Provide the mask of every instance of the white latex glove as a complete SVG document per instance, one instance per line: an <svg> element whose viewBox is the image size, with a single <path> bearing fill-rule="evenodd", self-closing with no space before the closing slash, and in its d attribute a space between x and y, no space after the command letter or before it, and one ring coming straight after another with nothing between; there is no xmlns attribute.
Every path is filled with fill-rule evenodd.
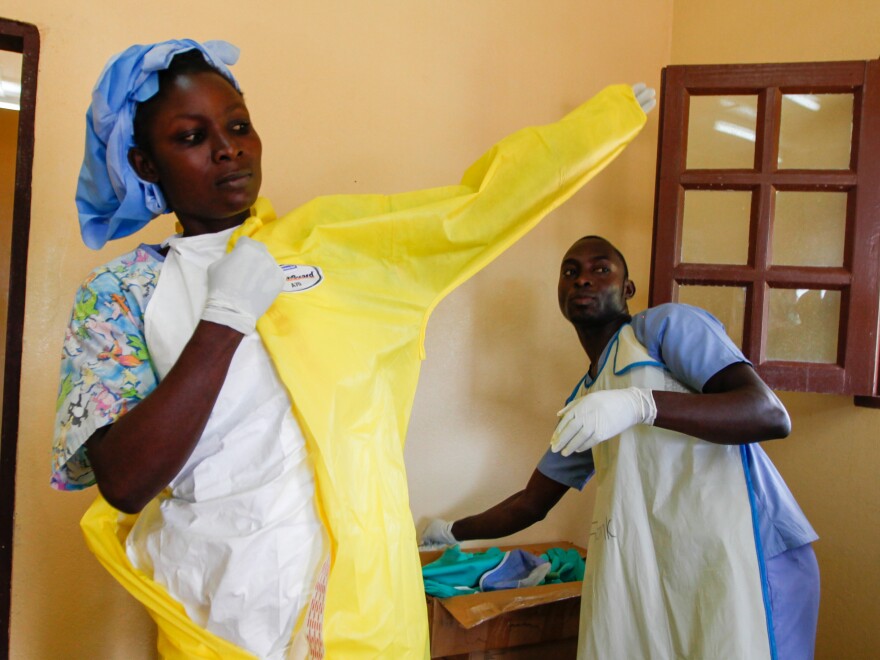
<svg viewBox="0 0 880 660"><path fill-rule="evenodd" d="M443 545L456 545L458 542L453 535L451 529L453 523L439 518L436 518L429 521L422 533L419 542L420 547Z"/></svg>
<svg viewBox="0 0 880 660"><path fill-rule="evenodd" d="M645 83L635 83L632 87L636 99L644 113L646 114L652 110L656 104L656 92L654 88L647 87Z"/></svg>
<svg viewBox="0 0 880 660"><path fill-rule="evenodd" d="M245 335L254 332L257 321L271 305L282 290L285 280L284 274L264 244L247 237L240 237L232 251L208 267L208 293L201 319L225 325Z"/></svg>
<svg viewBox="0 0 880 660"><path fill-rule="evenodd" d="M551 440L551 449L555 452L561 452L563 456L568 456L574 452L583 452L637 424L652 425L658 412L650 389L631 387L626 389L600 391L586 395L569 403L558 414L560 420Z"/></svg>

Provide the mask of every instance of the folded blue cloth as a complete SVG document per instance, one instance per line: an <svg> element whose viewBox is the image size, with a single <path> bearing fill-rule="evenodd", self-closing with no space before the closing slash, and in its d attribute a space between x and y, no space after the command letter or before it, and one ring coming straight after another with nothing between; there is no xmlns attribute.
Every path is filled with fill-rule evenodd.
<svg viewBox="0 0 880 660"><path fill-rule="evenodd" d="M519 549L507 552L499 565L483 574L479 582L479 587L484 592L533 586L542 583L551 566L550 562L535 555Z"/></svg>
<svg viewBox="0 0 880 660"><path fill-rule="evenodd" d="M146 45L134 45L113 57L104 68L93 90L91 104L86 113L87 129L84 158L77 186L76 201L83 241L90 248L99 249L109 240L126 236L134 233L160 214L169 212L160 188L137 177L128 160L129 149L133 146L133 121L136 105L154 96L158 90L158 72L167 68L175 55L194 49L201 51L207 61L238 86L226 65L233 65L239 57L239 49L226 41L208 41L201 43L187 38Z"/></svg>

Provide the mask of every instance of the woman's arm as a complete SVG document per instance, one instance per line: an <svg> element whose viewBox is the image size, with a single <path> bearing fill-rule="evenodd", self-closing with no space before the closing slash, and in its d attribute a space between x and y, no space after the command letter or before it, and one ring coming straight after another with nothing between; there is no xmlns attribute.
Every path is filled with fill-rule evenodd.
<svg viewBox="0 0 880 660"><path fill-rule="evenodd" d="M101 493L112 506L124 512L136 513L166 487L183 466L200 438L221 388L233 356L244 335L228 327L201 320L177 363L152 393L113 424L97 430L86 443L88 455Z"/></svg>
<svg viewBox="0 0 880 660"><path fill-rule="evenodd" d="M257 319L267 310L281 290L284 280L282 272L264 246L248 238L241 238L232 251L208 268L208 294L201 320L178 360L166 376L148 396L114 423L95 432L86 442L87 451L100 491L112 506L126 512L137 512L166 487L183 466L195 447L211 414L236 350L245 335L254 331Z"/></svg>

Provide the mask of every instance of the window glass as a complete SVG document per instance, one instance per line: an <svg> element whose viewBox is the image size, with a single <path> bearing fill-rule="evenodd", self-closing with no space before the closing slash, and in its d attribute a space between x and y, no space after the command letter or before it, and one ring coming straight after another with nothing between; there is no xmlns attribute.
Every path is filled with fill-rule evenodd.
<svg viewBox="0 0 880 660"><path fill-rule="evenodd" d="M687 157L687 169L754 169L754 161L757 114L757 95L742 96L691 96L689 103Z"/></svg>
<svg viewBox="0 0 880 660"><path fill-rule="evenodd" d="M838 335L841 297L839 291L812 289L784 289L774 288L769 290L769 317L766 352L766 359L818 363L837 363Z"/></svg>
<svg viewBox="0 0 880 660"><path fill-rule="evenodd" d="M772 261L773 265L839 267L843 265L846 224L847 194L834 192L776 191L775 196L775 205L772 235Z"/></svg>
<svg viewBox="0 0 880 660"><path fill-rule="evenodd" d="M778 168L783 169L848 169L850 165L853 119L853 98L851 94L784 94L782 101L778 159Z"/></svg>
<svg viewBox="0 0 880 660"><path fill-rule="evenodd" d="M723 324L728 335L737 346L742 349L744 317L746 298L746 291L744 287L722 286L688 285L679 285L678 290L678 302L689 304L706 310L716 317Z"/></svg>
<svg viewBox="0 0 880 660"><path fill-rule="evenodd" d="M686 190L685 195L682 230L681 262L688 263L745 264L748 263L751 191L740 191Z"/></svg>

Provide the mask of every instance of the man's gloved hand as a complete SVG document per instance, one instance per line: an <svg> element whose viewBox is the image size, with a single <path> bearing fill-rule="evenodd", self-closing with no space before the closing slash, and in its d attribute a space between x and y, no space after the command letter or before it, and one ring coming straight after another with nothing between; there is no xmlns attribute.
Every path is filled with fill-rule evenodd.
<svg viewBox="0 0 880 660"><path fill-rule="evenodd" d="M453 535L451 529L453 522L436 518L429 521L422 533L419 542L420 547L443 545L454 545L458 543L457 539Z"/></svg>
<svg viewBox="0 0 880 660"><path fill-rule="evenodd" d="M254 332L257 321L271 305L282 290L285 280L284 273L269 253L265 245L247 237L240 237L232 251L208 267L208 289L207 298L201 319L225 325L245 335Z"/></svg>
<svg viewBox="0 0 880 660"><path fill-rule="evenodd" d="M635 83L632 87L636 99L644 113L646 114L652 110L656 104L656 93L654 88L647 87L645 83Z"/></svg>
<svg viewBox="0 0 880 660"><path fill-rule="evenodd" d="M626 389L600 391L586 395L569 403L558 414L560 420L551 440L551 449L565 456L590 449L599 443L619 435L623 431L637 424L652 425L658 412L650 389L631 387Z"/></svg>

